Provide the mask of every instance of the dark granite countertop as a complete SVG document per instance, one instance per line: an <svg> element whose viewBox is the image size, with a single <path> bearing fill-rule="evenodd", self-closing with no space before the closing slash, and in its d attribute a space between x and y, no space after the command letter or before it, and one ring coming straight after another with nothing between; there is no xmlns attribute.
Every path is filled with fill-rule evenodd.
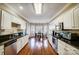
<svg viewBox="0 0 79 59"><path fill-rule="evenodd" d="M18 39L22 37L24 36L17 36L17 37L14 38L16 39L9 39L0 43L0 45L3 45L11 41L12 41L16 40L17 42L17 38ZM25 36L27 35L23 35Z"/></svg>
<svg viewBox="0 0 79 59"><path fill-rule="evenodd" d="M69 31L63 30L64 31L60 30L55 31L57 30L53 30L58 33L62 32L66 32L75 33L78 35L79 35L79 30L75 31L77 30L70 31L69 29Z"/></svg>
<svg viewBox="0 0 79 59"><path fill-rule="evenodd" d="M12 30L5 30L5 31L0 31L0 45L2 45L12 40L16 40L26 35L26 34L20 33L24 31L15 31L14 33ZM10 36L13 38L10 38ZM15 36L13 37L13 36ZM18 33L19 33L19 34ZM22 35L21 35L22 34ZM14 39L13 39L14 38Z"/></svg>
<svg viewBox="0 0 79 59"><path fill-rule="evenodd" d="M0 45L3 45L15 39L11 39L0 43Z"/></svg>
<svg viewBox="0 0 79 59"><path fill-rule="evenodd" d="M61 38L62 39L58 39L60 40L76 48L79 49L79 41L71 41Z"/></svg>
<svg viewBox="0 0 79 59"><path fill-rule="evenodd" d="M79 40L72 40L73 41L66 39L62 37L58 38L60 40L76 48L79 49ZM55 31L56 33L61 33L61 32L70 32L70 33L76 33L78 37L79 36L79 30L75 31L74 30L72 31L70 30L70 31ZM57 37L56 37L57 38Z"/></svg>

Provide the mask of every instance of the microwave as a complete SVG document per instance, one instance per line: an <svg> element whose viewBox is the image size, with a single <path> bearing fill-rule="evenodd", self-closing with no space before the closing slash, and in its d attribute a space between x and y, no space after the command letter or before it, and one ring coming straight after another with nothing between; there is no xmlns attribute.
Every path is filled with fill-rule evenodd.
<svg viewBox="0 0 79 59"><path fill-rule="evenodd" d="M59 24L55 26L55 30L63 30L64 29L63 22L60 22Z"/></svg>

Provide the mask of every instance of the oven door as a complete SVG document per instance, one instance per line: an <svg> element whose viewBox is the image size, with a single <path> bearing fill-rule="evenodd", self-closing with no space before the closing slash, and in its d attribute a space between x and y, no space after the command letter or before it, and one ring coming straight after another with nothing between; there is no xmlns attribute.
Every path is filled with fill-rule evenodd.
<svg viewBox="0 0 79 59"><path fill-rule="evenodd" d="M57 52L58 46L58 39L54 37L52 37L53 47Z"/></svg>

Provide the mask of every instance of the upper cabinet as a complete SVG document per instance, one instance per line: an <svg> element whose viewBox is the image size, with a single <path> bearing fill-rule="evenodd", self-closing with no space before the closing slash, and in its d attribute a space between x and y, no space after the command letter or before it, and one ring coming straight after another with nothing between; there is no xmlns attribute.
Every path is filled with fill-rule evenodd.
<svg viewBox="0 0 79 59"><path fill-rule="evenodd" d="M21 26L20 30L21 29L25 29L26 27L26 21L25 21L19 17L17 16L15 16L6 11L2 10L0 10L0 29L13 29L12 26L12 22L18 24L22 25Z"/></svg>
<svg viewBox="0 0 79 59"><path fill-rule="evenodd" d="M63 16L64 24L64 29L79 29L79 8L78 7L76 8L71 9L64 13L64 18Z"/></svg>
<svg viewBox="0 0 79 59"><path fill-rule="evenodd" d="M11 29L11 21L12 19L10 14L5 11L2 10L2 14L1 21L1 29Z"/></svg>
<svg viewBox="0 0 79 59"><path fill-rule="evenodd" d="M79 29L79 5L74 6L76 7L71 8L71 7L67 9L57 17L51 22L50 21L51 26L49 26L50 29L51 27L53 31L57 24L58 24L62 22L63 22L64 28L65 29Z"/></svg>
<svg viewBox="0 0 79 59"><path fill-rule="evenodd" d="M73 10L74 15L73 19L74 18L75 29L79 29L79 8L78 7Z"/></svg>
<svg viewBox="0 0 79 59"><path fill-rule="evenodd" d="M63 21L64 25L64 29L74 29L75 28L73 16L73 9L69 10L68 11L64 13L63 17L64 23Z"/></svg>

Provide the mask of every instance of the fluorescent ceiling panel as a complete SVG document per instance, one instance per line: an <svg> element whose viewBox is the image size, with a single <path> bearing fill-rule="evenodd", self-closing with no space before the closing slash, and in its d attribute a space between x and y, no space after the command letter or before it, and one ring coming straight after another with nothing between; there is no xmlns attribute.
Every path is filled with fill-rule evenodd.
<svg viewBox="0 0 79 59"><path fill-rule="evenodd" d="M40 3L34 3L34 6L36 14L41 14L42 12L42 4Z"/></svg>

